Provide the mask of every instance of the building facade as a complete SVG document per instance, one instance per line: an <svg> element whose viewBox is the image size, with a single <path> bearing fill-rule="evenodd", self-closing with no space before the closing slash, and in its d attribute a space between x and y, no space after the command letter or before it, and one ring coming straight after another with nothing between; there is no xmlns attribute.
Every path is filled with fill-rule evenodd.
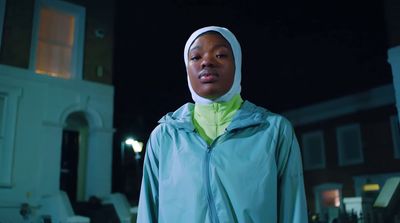
<svg viewBox="0 0 400 223"><path fill-rule="evenodd" d="M0 0L0 186L0 222L41 222L48 218L53 222L89 222L89 218L75 212L72 204L95 198L113 205L121 222L130 222L129 207L123 195L111 193L112 171L113 112L114 90L112 83L113 35L113 1L51 0Z"/></svg>
<svg viewBox="0 0 400 223"><path fill-rule="evenodd" d="M382 86L363 92L286 112L285 116L294 124L302 151L305 183L309 212L318 213L321 219L328 222L339 216L339 212L345 210L343 201L349 198L364 198L365 203L365 185L379 185L378 188L382 188L388 178L400 176L400 131L395 101L394 86L392 84ZM358 214L360 216L361 209Z"/></svg>
<svg viewBox="0 0 400 223"><path fill-rule="evenodd" d="M393 83L388 85L380 86L358 94L350 95L297 109L287 111L283 114L294 124L302 149L303 163L307 197L310 212L319 214L321 221L330 222L339 216L339 212L346 210L344 202L349 201L358 203L359 209L353 209L358 218L362 218L362 222L379 222L369 216L367 209L371 207L374 200L388 179L400 176L400 138L399 123L400 101L400 43L399 2L394 0L385 0L383 4L387 36L387 60L392 69ZM364 210L363 217L359 214ZM372 186L374 192L367 186ZM347 206L353 206L349 202ZM396 217L400 218L399 212Z"/></svg>

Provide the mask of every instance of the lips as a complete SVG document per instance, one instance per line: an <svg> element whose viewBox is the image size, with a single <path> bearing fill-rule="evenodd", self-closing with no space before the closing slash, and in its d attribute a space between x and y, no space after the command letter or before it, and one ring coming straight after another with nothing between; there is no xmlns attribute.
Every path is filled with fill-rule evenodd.
<svg viewBox="0 0 400 223"><path fill-rule="evenodd" d="M206 70L205 70L201 72L198 78L199 78L200 82L205 83L210 83L215 82L218 78L219 77L218 73Z"/></svg>

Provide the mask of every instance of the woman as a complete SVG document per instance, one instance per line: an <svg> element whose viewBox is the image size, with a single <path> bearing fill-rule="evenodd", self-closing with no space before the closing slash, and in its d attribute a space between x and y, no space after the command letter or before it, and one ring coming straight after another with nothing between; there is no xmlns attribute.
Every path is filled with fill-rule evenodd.
<svg viewBox="0 0 400 223"><path fill-rule="evenodd" d="M285 118L242 99L240 95L241 87L241 48L235 36L226 28L212 26L197 30L189 37L184 50L184 60L186 65L189 88L195 104L187 103L176 111L163 117L152 133L147 145L137 222L196 223L209 223L236 222L245 223L278 222L282 223L307 222L307 216L300 151L292 126Z"/></svg>

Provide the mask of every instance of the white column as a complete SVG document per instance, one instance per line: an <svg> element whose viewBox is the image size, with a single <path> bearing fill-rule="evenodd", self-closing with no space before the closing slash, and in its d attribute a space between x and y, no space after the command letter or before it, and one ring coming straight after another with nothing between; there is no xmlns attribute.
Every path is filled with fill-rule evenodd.
<svg viewBox="0 0 400 223"><path fill-rule="evenodd" d="M89 140L87 160L87 166L86 189L86 198L89 198L91 196L96 196L100 198L103 198L111 194L112 176L112 138L114 130L112 129L90 129L89 132Z"/></svg>
<svg viewBox="0 0 400 223"><path fill-rule="evenodd" d="M395 94L396 104L397 110L397 114L399 118L400 116L400 46L395 46L397 47L393 47L388 50L388 61L391 65L393 78L393 82Z"/></svg>
<svg viewBox="0 0 400 223"><path fill-rule="evenodd" d="M61 158L62 136L63 126L57 123L44 122L42 136L43 136L42 143L42 148L40 148L39 153L41 154L40 159L38 164L40 165L39 170L40 175L38 184L37 184L42 195L51 195L58 194L60 189L60 178Z"/></svg>

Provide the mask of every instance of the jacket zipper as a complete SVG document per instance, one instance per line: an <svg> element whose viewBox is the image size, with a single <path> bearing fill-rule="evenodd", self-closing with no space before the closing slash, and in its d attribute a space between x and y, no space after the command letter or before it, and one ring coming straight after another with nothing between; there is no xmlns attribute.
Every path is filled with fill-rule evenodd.
<svg viewBox="0 0 400 223"><path fill-rule="evenodd" d="M210 176L210 158L212 150L210 146L208 146L205 157L204 164L204 176L206 184L207 199L210 213L210 222L213 223L219 223L219 219L218 218L214 200L213 197L211 189Z"/></svg>

